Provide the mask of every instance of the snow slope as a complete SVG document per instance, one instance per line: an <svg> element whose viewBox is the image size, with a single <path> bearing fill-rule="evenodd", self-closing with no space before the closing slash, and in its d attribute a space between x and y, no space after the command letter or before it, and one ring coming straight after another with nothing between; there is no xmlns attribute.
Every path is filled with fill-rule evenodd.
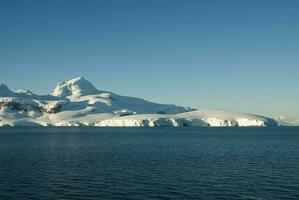
<svg viewBox="0 0 299 200"><path fill-rule="evenodd" d="M86 95L99 93L99 92L90 82L86 80L83 77L79 77L71 80L58 83L52 94L54 96L64 97L73 95L74 96L81 96Z"/></svg>
<svg viewBox="0 0 299 200"><path fill-rule="evenodd" d="M299 120L293 119L288 118L283 116L281 116L275 119L277 122L279 126L299 126Z"/></svg>
<svg viewBox="0 0 299 200"><path fill-rule="evenodd" d="M110 126L115 127L130 126L134 127L145 126L149 127L158 126L276 126L277 124L275 120L265 117L255 115L216 110L198 110L186 107L178 106L171 104L160 104L147 101L143 99L118 95L110 92L99 90L88 81L81 77L62 82L57 85L52 94L48 95L37 95L28 90L18 90L15 92L11 91L6 85L0 84L0 126L27 126L39 125L46 126Z"/></svg>

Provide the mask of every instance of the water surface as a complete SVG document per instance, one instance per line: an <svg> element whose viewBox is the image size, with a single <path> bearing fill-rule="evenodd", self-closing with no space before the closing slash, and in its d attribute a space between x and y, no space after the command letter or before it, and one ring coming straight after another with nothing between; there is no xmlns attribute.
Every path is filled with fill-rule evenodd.
<svg viewBox="0 0 299 200"><path fill-rule="evenodd" d="M228 199L299 199L299 128L134 128L20 128L0 128L0 199L84 199Z"/></svg>

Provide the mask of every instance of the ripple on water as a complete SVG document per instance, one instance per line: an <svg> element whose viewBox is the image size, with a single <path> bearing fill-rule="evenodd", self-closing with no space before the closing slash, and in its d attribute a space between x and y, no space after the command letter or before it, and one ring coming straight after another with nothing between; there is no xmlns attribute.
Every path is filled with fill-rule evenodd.
<svg viewBox="0 0 299 200"><path fill-rule="evenodd" d="M209 129L183 128L173 129L115 129L78 129L74 132L61 133L59 129L51 129L48 134L45 130L38 134L39 129L35 128L24 133L17 131L10 133L9 129L0 129L0 199L124 199L130 197L130 199L249 199L299 199L299 128L255 129L241 128Z"/></svg>

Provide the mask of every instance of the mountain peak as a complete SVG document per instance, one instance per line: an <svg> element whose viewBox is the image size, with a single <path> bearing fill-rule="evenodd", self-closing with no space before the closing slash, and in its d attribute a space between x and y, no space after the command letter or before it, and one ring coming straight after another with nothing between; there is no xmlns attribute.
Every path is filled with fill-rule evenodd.
<svg viewBox="0 0 299 200"><path fill-rule="evenodd" d="M68 81L64 81L59 83L54 90L55 91L51 94L54 96L64 97L69 96L79 96L93 94L98 92L98 91L89 81L82 77L78 77Z"/></svg>
<svg viewBox="0 0 299 200"><path fill-rule="evenodd" d="M33 95L33 94L30 90L26 89L20 89L16 91L16 93L21 94L29 95Z"/></svg>
<svg viewBox="0 0 299 200"><path fill-rule="evenodd" d="M0 84L0 95L4 96L2 95L8 95L12 94L12 91L4 84Z"/></svg>
<svg viewBox="0 0 299 200"><path fill-rule="evenodd" d="M87 81L84 77L80 76L78 77L77 77L73 79L69 80L69 82L74 82L83 81Z"/></svg>
<svg viewBox="0 0 299 200"><path fill-rule="evenodd" d="M0 83L0 90L6 89L10 90L9 89L6 85L2 83L1 85Z"/></svg>
<svg viewBox="0 0 299 200"><path fill-rule="evenodd" d="M2 92L7 91L11 92L11 90L4 84L0 84L0 91Z"/></svg>

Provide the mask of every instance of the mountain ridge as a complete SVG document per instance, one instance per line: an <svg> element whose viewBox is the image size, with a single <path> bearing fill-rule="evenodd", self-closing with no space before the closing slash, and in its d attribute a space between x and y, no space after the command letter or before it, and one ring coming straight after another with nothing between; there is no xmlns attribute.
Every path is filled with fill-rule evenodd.
<svg viewBox="0 0 299 200"><path fill-rule="evenodd" d="M161 104L152 102L139 98L118 95L111 92L98 90L94 85L83 77L76 78L58 83L53 92L48 95L38 95L34 94L29 90L19 90L16 92L11 91L6 85L0 84L0 126L22 126L26 125L30 126L34 125L49 126L151 126L246 126L277 126L277 122L270 118L256 115L218 110L210 110L206 109L202 110L170 104Z"/></svg>

